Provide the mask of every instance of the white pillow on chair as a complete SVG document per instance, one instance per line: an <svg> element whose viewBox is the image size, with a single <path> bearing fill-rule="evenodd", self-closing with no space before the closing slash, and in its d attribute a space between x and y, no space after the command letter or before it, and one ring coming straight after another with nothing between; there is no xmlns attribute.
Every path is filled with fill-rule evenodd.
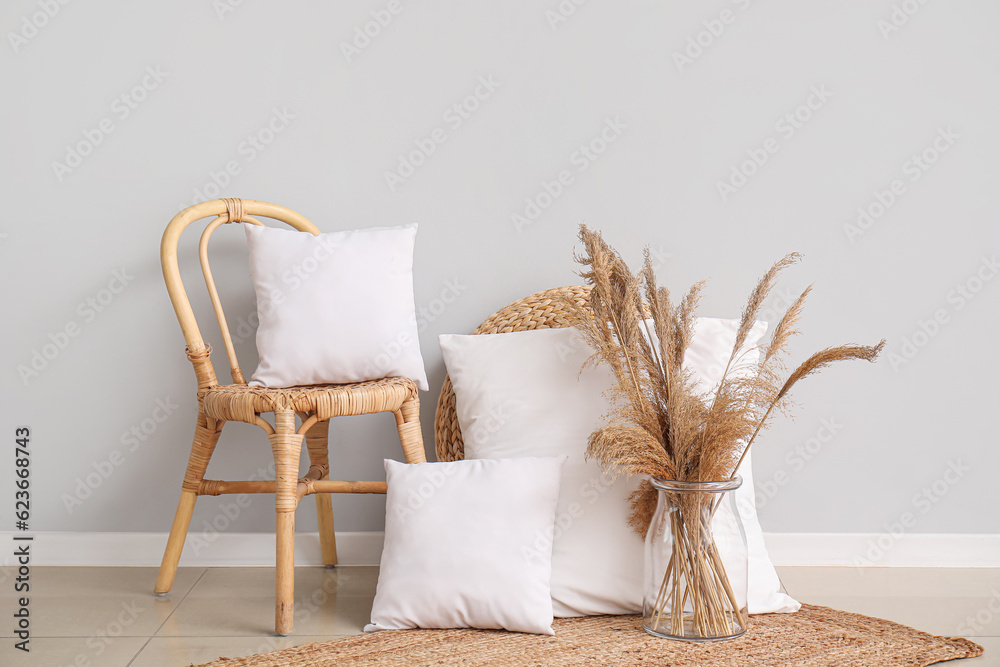
<svg viewBox="0 0 1000 667"><path fill-rule="evenodd" d="M460 628L498 629L552 635L552 609L550 593L551 541L563 457L505 459L406 464L386 459L387 486L385 540L370 624L365 627L365 632L414 628Z"/></svg>
<svg viewBox="0 0 1000 667"><path fill-rule="evenodd" d="M620 479L611 485L595 461L584 459L589 434L601 425L610 405L604 393L615 382L611 373L603 364L580 371L582 364L593 352L573 327L487 335L442 335L439 339L456 396L457 416L462 429L466 459L568 455L563 471L552 558L552 596L555 616L639 613L642 609L643 542L627 524L629 495L640 479ZM796 611L800 605L779 590L780 583L768 556L756 514L749 455L740 470L745 482L737 492L737 500L749 544L749 613ZM735 321L700 318L685 363L700 378L699 389L708 390L720 379L735 338ZM767 328L759 322L746 345L752 348Z"/></svg>
<svg viewBox="0 0 1000 667"><path fill-rule="evenodd" d="M270 387L356 382L392 376L410 377L425 391L429 388L419 347L413 295L412 263L416 225L324 233L317 235L299 231L273 228L245 223L250 255L250 267L257 298L258 317L257 346L260 362L249 384Z"/></svg>

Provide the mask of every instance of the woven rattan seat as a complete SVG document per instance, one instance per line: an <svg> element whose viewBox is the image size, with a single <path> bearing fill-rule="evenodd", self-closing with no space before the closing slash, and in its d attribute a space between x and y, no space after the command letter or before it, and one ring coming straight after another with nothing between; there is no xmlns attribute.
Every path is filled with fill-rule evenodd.
<svg viewBox="0 0 1000 667"><path fill-rule="evenodd" d="M474 330L472 334L486 334L505 333L538 329L564 328L571 325L570 315L572 308L587 305L591 288L587 286L567 286L542 291L520 299L501 309L489 317ZM435 435L436 453L438 461L451 461L464 459L464 444L456 412L456 400L450 377L446 376L438 401L435 422Z"/></svg>
<svg viewBox="0 0 1000 667"><path fill-rule="evenodd" d="M285 389L273 389L238 384L218 386L206 389L201 397L206 416L229 421L253 422L256 415L283 409L316 414L321 422L333 417L398 411L406 402L417 397L417 387L410 378L393 377L379 380L342 385L326 385L304 386Z"/></svg>
<svg viewBox="0 0 1000 667"><path fill-rule="evenodd" d="M330 567L338 563L330 493L386 493L386 482L329 480L328 422L332 417L393 412L406 462L426 461L420 427L417 388L411 379L395 377L356 383L274 388L248 386L242 374L208 261L208 240L217 227L231 223L262 224L254 215L281 221L300 231L318 235L319 230L303 216L284 207L254 200L225 199L199 203L180 212L168 223L161 245L161 261L166 284L187 345L187 356L193 365L198 384L196 430L176 513L154 591L163 595L171 589L197 496L269 492L275 494L276 524L276 597L275 632L286 635L292 631L294 596L294 512L303 496L316 493L322 562ZM177 258L177 244L183 230L193 222L213 216L201 236L199 255L205 280L225 346L233 384L219 384L211 360L211 350L202 337L182 281ZM257 425L267 433L275 463L275 481L230 481L205 479L205 473L224 425L232 420ZM298 477L303 437L306 442L310 466L304 478ZM261 416L273 413L273 424ZM302 423L296 428L296 416Z"/></svg>

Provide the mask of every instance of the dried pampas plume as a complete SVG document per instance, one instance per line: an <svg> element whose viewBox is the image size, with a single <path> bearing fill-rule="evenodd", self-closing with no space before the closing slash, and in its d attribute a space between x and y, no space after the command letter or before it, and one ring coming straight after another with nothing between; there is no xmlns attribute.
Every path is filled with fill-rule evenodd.
<svg viewBox="0 0 1000 667"><path fill-rule="evenodd" d="M685 353L691 342L703 283L696 283L675 306L668 289L658 285L647 249L642 269L634 275L619 254L598 233L581 224L579 237L585 250L575 258L583 267L579 275L592 287L588 308L572 307L572 321L595 352L587 364L606 363L617 380L611 391L613 407L606 424L590 435L587 451L611 475L638 475L684 481L714 481L732 478L761 430L766 428L775 410L783 411L790 390L796 383L835 362L852 359L876 361L885 340L874 346L849 345L827 348L811 356L782 381L787 343L800 332L796 329L810 286L789 306L754 364L745 363L746 341L758 315L782 271L801 259L795 252L776 262L760 279L743 310L734 345L720 384L707 396L697 394L695 379L683 368ZM655 508L657 493L646 479L632 495L630 524L644 536Z"/></svg>

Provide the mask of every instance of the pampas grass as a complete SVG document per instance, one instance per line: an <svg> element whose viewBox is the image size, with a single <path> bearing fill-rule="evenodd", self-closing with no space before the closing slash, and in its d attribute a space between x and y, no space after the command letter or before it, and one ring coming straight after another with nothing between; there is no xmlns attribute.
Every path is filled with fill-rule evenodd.
<svg viewBox="0 0 1000 667"><path fill-rule="evenodd" d="M587 364L607 363L618 381L611 391L614 407L606 424L589 436L587 453L612 475L645 475L677 481L716 481L734 478L748 450L776 412L786 411L789 392L796 383L835 362L856 359L876 361L885 341L873 346L845 345L822 349L785 376L788 341L798 333L797 326L810 287L790 305L761 349L757 363L747 364L745 344L758 315L781 273L801 259L797 252L779 259L759 280L742 311L734 345L721 380L708 397L697 394L694 380L682 364L693 335L696 313L704 283L696 283L675 305L668 289L658 284L647 249L640 272L633 274L618 252L606 243L600 233L581 224L579 236L584 252L575 256L583 268L579 274L592 286L589 308L574 308L574 323L595 352ZM645 483L633 494L630 524L643 536L656 504L656 491Z"/></svg>
<svg viewBox="0 0 1000 667"><path fill-rule="evenodd" d="M645 476L631 497L630 526L645 537L657 507L659 493L648 477L687 482L709 482L733 479L751 446L776 412L786 411L789 391L801 380L840 360L858 359L876 361L885 340L874 346L844 345L818 351L786 376L787 343L798 333L797 327L809 287L786 310L753 364L746 360L746 342L758 315L781 272L801 259L795 252L776 262L760 279L742 311L734 343L720 382L707 396L697 393L695 379L684 367L685 354L693 337L696 313L704 283L698 282L674 305L668 288L658 285L648 250L641 269L634 275L619 254L599 234L581 224L580 237L585 251L575 257L583 267L580 274L592 287L588 309L570 305L574 323L595 352L586 364L606 363L618 380L610 391L613 407L606 424L590 435L587 451L611 475ZM746 628L746 608L734 593L712 536L712 520L722 498L706 492L672 493L668 525L659 523L657 529L668 533L672 551L657 592L645 590L644 626L655 634L701 639L738 636Z"/></svg>

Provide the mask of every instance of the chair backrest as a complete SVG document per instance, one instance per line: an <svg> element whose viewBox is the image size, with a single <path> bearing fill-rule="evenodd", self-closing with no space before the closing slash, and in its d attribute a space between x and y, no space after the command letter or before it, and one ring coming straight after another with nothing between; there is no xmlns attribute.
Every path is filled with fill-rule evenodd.
<svg viewBox="0 0 1000 667"><path fill-rule="evenodd" d="M300 231L318 234L319 230L305 217L285 207L261 201L236 199L218 199L195 204L178 213L168 224L162 238L160 251L163 274L167 289L186 341L187 353L195 368L199 389L218 385L210 357L211 348L204 342L182 280L178 265L177 248L180 235L191 223L210 216L217 216L207 223L199 241L199 257L207 288L219 325L231 370L233 381L238 384L246 384L239 366L232 340L209 264L207 246L212 233L221 225L231 223L245 223L263 225L255 216L267 217L287 224Z"/></svg>
<svg viewBox="0 0 1000 667"><path fill-rule="evenodd" d="M472 334L489 334L565 327L572 326L570 315L574 307L587 307L591 288L587 286L567 286L539 292L518 300L493 314L474 330ZM446 376L438 402L435 420L435 437L437 461L452 461L464 458L464 443L457 417L455 396L450 377Z"/></svg>

